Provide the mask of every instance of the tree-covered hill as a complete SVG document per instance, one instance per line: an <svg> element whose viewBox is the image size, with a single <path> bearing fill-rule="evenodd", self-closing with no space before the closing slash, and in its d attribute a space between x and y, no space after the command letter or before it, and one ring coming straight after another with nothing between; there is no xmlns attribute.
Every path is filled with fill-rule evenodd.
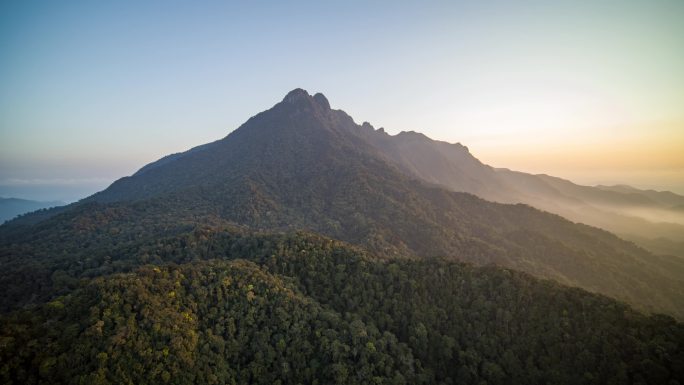
<svg viewBox="0 0 684 385"><path fill-rule="evenodd" d="M126 383L219 384L277 383L404 384L434 383L493 384L599 384L614 383L673 384L684 379L684 326L665 316L645 316L611 299L501 268L473 266L444 260L380 259L332 239L306 234L253 234L205 229L142 247L138 252L174 262L140 266L129 272L82 280L71 291L44 304L6 314L0 320L0 378L7 384L55 383L114 384Z"/></svg>

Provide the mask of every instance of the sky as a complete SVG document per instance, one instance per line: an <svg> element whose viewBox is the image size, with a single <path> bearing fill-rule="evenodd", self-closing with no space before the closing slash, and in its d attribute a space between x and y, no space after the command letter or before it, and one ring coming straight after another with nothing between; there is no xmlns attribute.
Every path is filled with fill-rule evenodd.
<svg viewBox="0 0 684 385"><path fill-rule="evenodd" d="M684 193L684 22L684 1L413 1L276 2L260 1L59 1L3 0L0 4L0 195L33 199L73 201L97 191L162 156L224 137L253 115L274 105L289 91L298 87L325 94L334 108L343 109L359 122L368 121L392 134L407 130L422 132L434 139L465 144L478 159L493 166L564 177L581 184L622 184Z"/></svg>

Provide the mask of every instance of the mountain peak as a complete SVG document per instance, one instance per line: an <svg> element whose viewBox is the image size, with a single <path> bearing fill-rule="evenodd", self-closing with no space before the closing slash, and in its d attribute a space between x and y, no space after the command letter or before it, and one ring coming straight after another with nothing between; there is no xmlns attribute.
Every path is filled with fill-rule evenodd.
<svg viewBox="0 0 684 385"><path fill-rule="evenodd" d="M330 109L330 105L328 99L321 93L316 93L313 97L313 98L318 104L320 106L325 109Z"/></svg>
<svg viewBox="0 0 684 385"><path fill-rule="evenodd" d="M401 131L396 137L417 140L430 141L432 140L422 133L414 131Z"/></svg>
<svg viewBox="0 0 684 385"><path fill-rule="evenodd" d="M311 98L311 96L306 90L299 88L297 88L291 91L284 97L283 102L291 103L295 103L302 100L307 100Z"/></svg>
<svg viewBox="0 0 684 385"><path fill-rule="evenodd" d="M327 116L332 111L328 99L321 93L317 93L312 96L305 90L301 88L296 88L288 93L280 104L292 107L298 112L307 111L314 112L323 116Z"/></svg>

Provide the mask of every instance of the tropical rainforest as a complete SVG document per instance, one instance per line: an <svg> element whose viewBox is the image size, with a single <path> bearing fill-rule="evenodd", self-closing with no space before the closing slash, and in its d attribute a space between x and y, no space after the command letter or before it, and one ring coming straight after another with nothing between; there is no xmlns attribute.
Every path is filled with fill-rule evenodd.
<svg viewBox="0 0 684 385"><path fill-rule="evenodd" d="M614 300L506 269L483 267L443 260L381 259L338 241L310 234L246 234L238 230L214 230L206 228L139 247L135 254L141 259L168 261L127 266L127 271L78 281L75 287L38 305L10 313L2 318L2 379L7 384L54 383L114 384L127 383L219 384L282 383L403 384L426 383L506 384L561 383L594 384L617 383L667 384L684 376L684 326L668 316L645 316ZM59 281L61 274L55 273L52 280Z"/></svg>

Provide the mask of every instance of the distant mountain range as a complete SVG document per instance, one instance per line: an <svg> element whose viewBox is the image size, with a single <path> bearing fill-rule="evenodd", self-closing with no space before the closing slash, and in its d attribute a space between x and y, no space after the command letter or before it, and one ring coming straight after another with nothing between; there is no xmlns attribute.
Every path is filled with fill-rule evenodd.
<svg viewBox="0 0 684 385"><path fill-rule="evenodd" d="M59 201L45 202L13 198L4 198L0 197L0 223L10 220L20 215L42 209L65 205L65 203Z"/></svg>
<svg viewBox="0 0 684 385"><path fill-rule="evenodd" d="M494 169L480 163L461 145L433 141L415 132L390 136L366 124L358 125L344 111L332 109L324 96L296 89L267 111L259 113L223 139L163 158L78 203L23 215L0 227L0 383L55 383L292 384L301 383L380 384L458 384L632 383L669 384L684 381L684 325L670 316L639 313L661 312L684 319L684 258L655 255L604 230L571 221L525 204L502 204L481 199L517 202L522 196L540 196L587 205L678 206L676 195L632 191L622 187L586 188L558 179Z"/></svg>

